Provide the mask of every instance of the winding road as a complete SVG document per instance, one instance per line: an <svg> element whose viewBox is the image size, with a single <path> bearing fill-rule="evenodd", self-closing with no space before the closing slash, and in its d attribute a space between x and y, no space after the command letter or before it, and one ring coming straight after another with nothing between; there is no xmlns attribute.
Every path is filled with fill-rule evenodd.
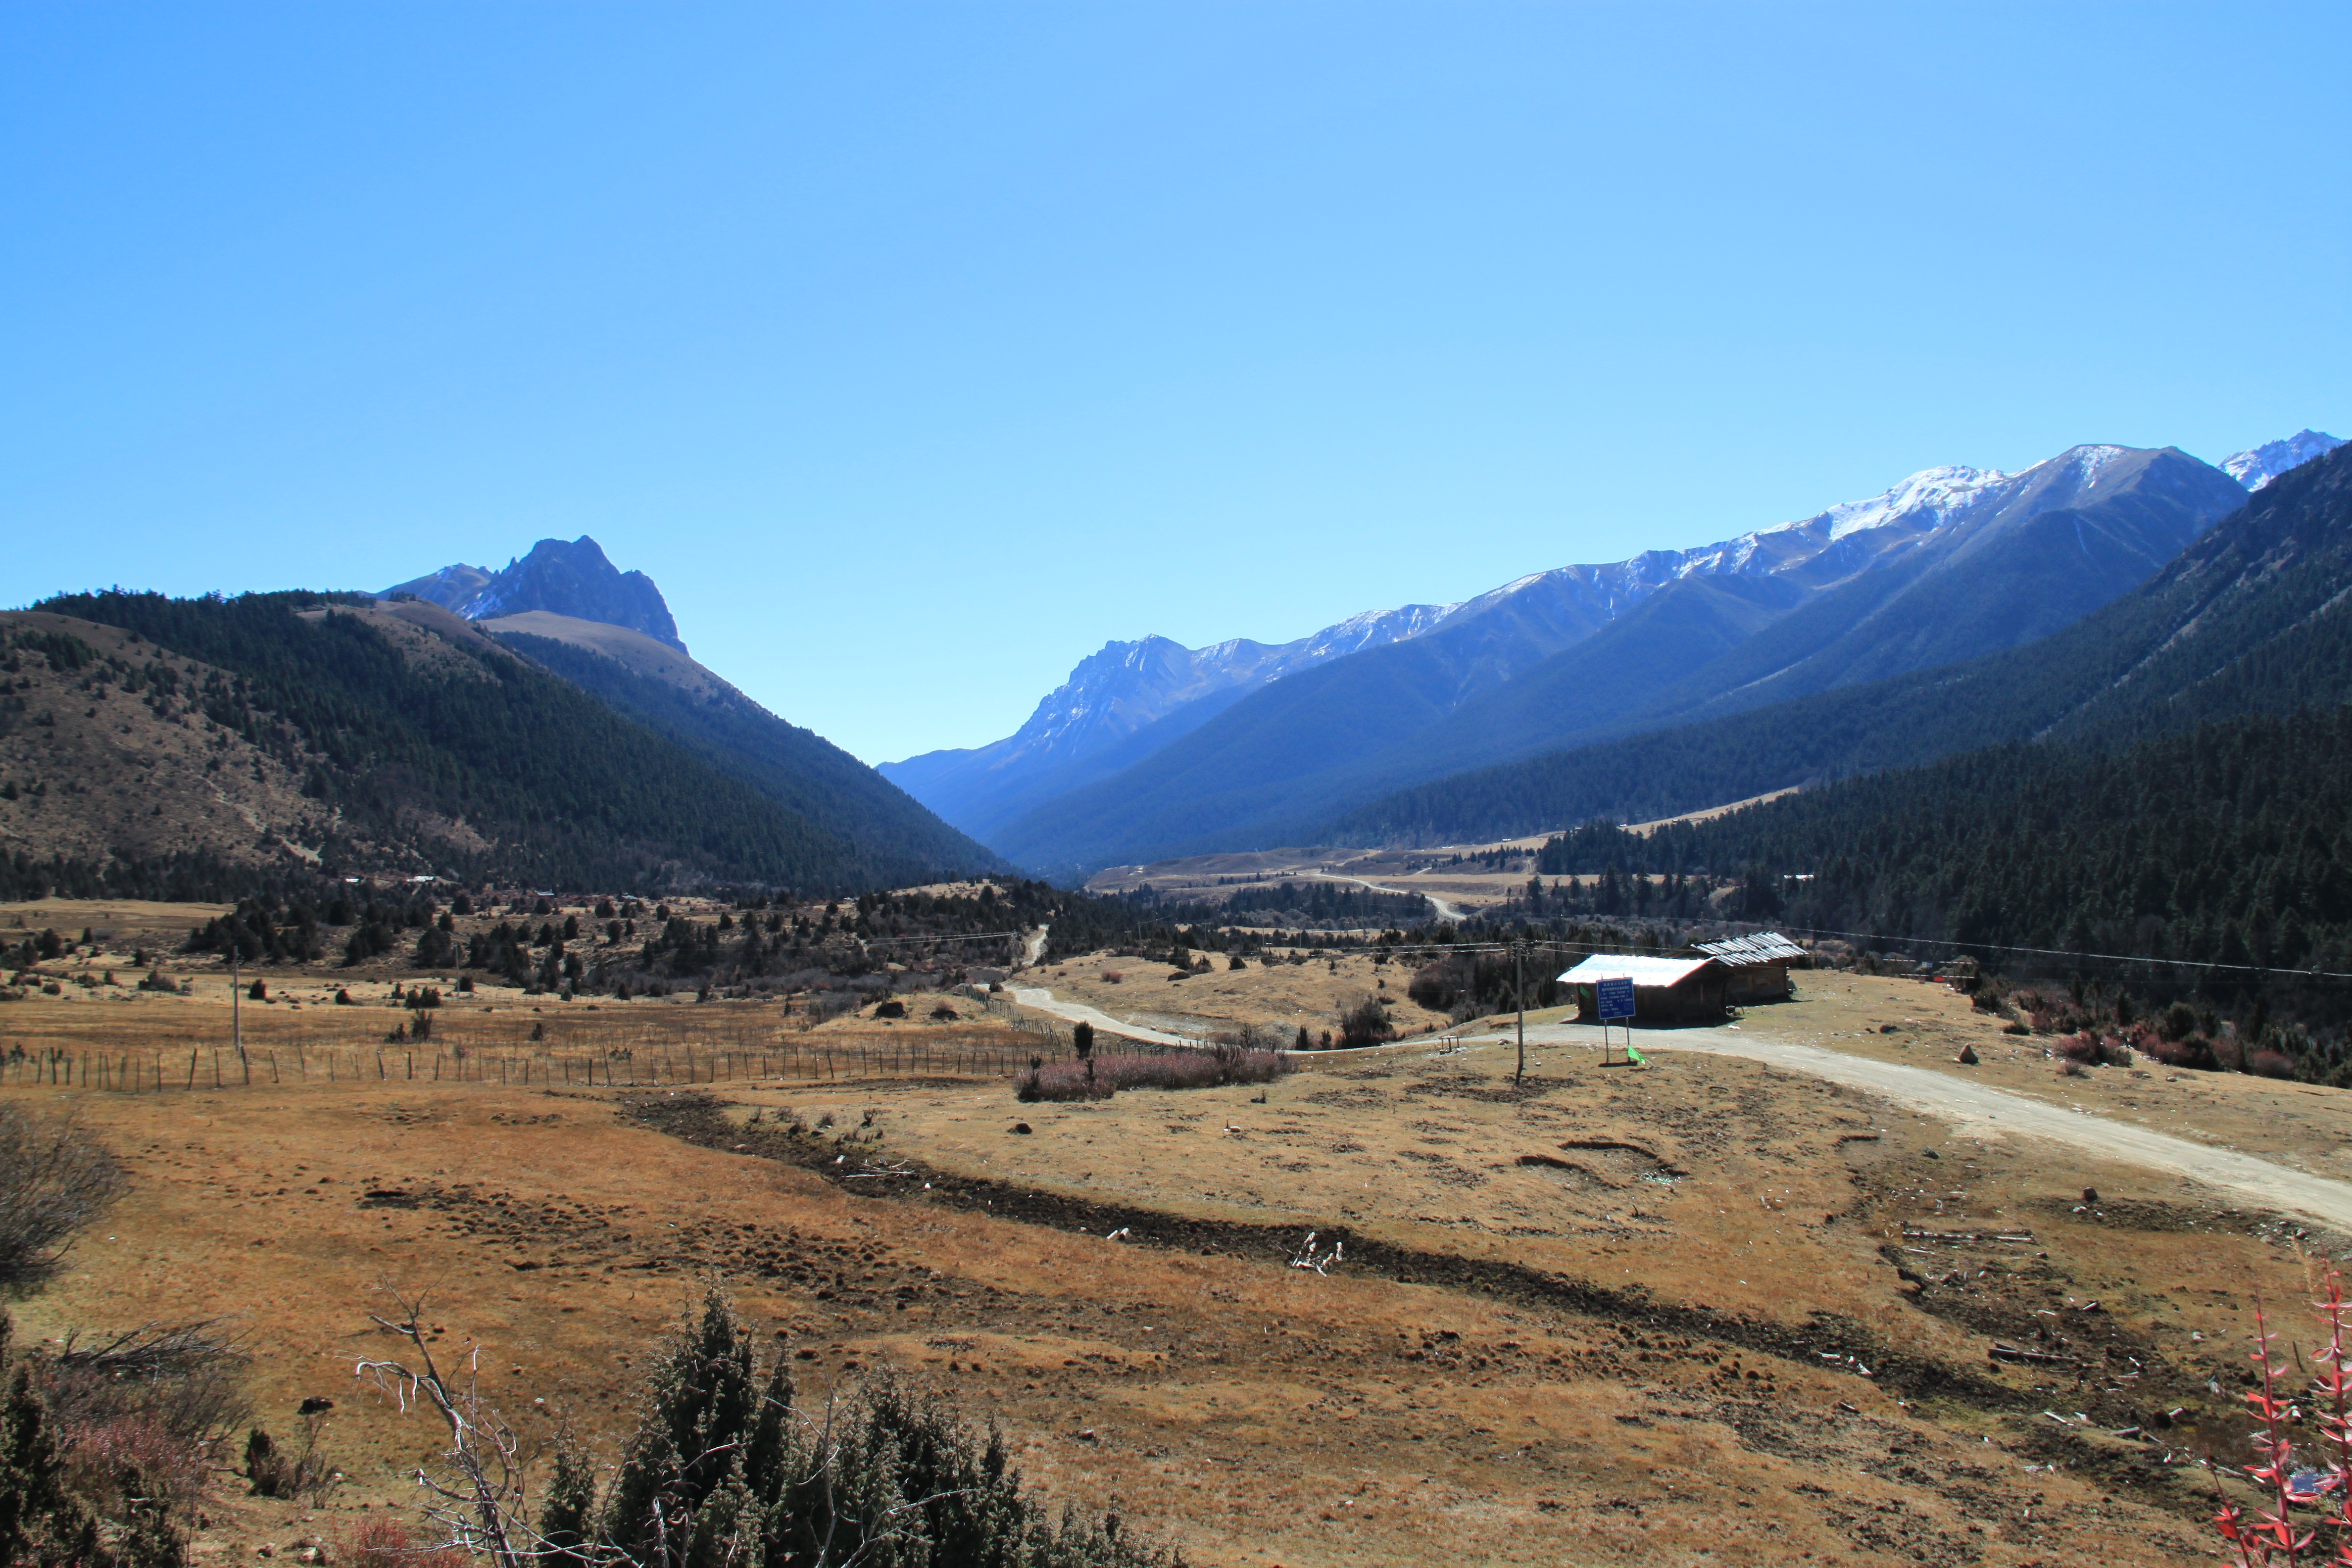
<svg viewBox="0 0 2352 1568"><path fill-rule="evenodd" d="M2247 1208L2298 1214L2352 1234L2352 1183L2317 1176L2287 1165L1979 1084L1940 1071L1854 1056L1762 1032L1727 1026L1676 1030L1641 1040L1645 1054L1698 1053L1738 1057L1863 1090L1949 1124L1961 1135L2038 1137L2091 1157L2161 1172L2225 1193ZM1122 1021L1089 1005L1056 1000L1045 987L1022 987L1011 993L1021 1005L1074 1022L1083 1019L1105 1032L1166 1046L1201 1046L1200 1040ZM1529 1047L1592 1049L1591 1027L1555 1024L1530 1026L1526 1033ZM1429 1050L1435 1042L1423 1038L1345 1054L1354 1057ZM1462 1042L1470 1048L1501 1048L1512 1043L1511 1036L1473 1037Z"/></svg>

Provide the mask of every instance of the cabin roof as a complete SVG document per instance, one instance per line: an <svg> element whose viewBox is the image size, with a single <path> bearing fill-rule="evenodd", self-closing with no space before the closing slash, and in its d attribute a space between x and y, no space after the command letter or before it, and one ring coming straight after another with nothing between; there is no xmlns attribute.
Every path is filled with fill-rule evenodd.
<svg viewBox="0 0 2352 1568"><path fill-rule="evenodd" d="M1696 951L1711 955L1735 966L1741 966L1797 960L1806 957L1806 951L1780 932L1766 931L1748 936L1732 938L1715 942L1696 944Z"/></svg>
<svg viewBox="0 0 2352 1568"><path fill-rule="evenodd" d="M1718 961L1713 958L1682 959L1639 955L1594 954L1558 977L1559 982L1587 984L1603 978L1631 977L1637 988L1672 988Z"/></svg>

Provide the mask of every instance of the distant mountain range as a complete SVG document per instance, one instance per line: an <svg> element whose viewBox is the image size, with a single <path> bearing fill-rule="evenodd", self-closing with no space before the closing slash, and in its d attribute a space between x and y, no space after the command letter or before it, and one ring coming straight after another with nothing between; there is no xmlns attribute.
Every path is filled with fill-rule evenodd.
<svg viewBox="0 0 2352 1568"><path fill-rule="evenodd" d="M2050 635L2145 581L2254 489L2337 442L2307 431L2210 466L2175 449L2079 447L2016 475L1957 467L1923 471L1876 497L1695 550L1650 552L1611 565L1575 565L1523 578L1465 603L1370 614L1278 647L1240 640L1193 652L1160 637L1110 645L1080 665L1013 737L974 751L929 752L880 770L954 824L1024 863L1066 869L1288 841L1361 803L1417 782L1620 733L1657 729L1974 657Z"/></svg>
<svg viewBox="0 0 2352 1568"><path fill-rule="evenodd" d="M541 539L528 554L498 572L462 563L454 564L386 590L384 597L408 595L437 605L467 619L483 621L529 612L542 612L635 629L682 653L687 652L667 604L650 577L639 571L618 572L593 539L584 534L573 542Z"/></svg>
<svg viewBox="0 0 2352 1568"><path fill-rule="evenodd" d="M2325 456L2270 479L2241 509L2206 532L2151 580L2103 608L2032 646L1709 720L1444 778L1306 825L1303 843L1475 842L1603 818L1648 821L1781 789L1913 766L2003 743L2050 741L2103 752L2231 721L2337 709L2352 701L2352 450L2336 443ZM1758 824L1794 817L1759 807Z"/></svg>

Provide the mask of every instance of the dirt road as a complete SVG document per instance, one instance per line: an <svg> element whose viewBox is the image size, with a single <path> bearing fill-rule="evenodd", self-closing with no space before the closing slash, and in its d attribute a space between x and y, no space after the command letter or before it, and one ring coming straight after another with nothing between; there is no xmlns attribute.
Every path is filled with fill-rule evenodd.
<svg viewBox="0 0 2352 1568"><path fill-rule="evenodd" d="M1305 879L1321 879L1355 885L1377 892L1405 894L1416 893L1428 900L1440 920L1457 921L1465 918L1462 908L1423 889L1380 883L1358 877L1319 872L1306 873Z"/></svg>
<svg viewBox="0 0 2352 1568"><path fill-rule="evenodd" d="M2279 1163L1969 1081L1953 1074L1840 1052L1750 1023L1747 1026L1643 1032L1636 1043L1649 1055L1691 1052L1736 1056L1867 1091L1945 1121L1965 1135L2033 1137L2053 1141L2086 1155L2161 1171L2212 1187L2250 1207L2303 1215L2352 1234L2352 1184L2311 1174ZM1198 1046L1204 1042L1118 1019L1089 1005L1055 999L1052 991L1037 986L1013 991L1020 1004L1074 1022L1083 1018L1107 1032L1168 1046ZM1530 1051L1596 1050L1595 1036L1589 1025L1530 1025L1527 1032ZM1420 1038L1348 1055L1427 1053L1436 1045L1433 1039ZM1509 1034L1467 1037L1464 1044L1474 1050L1509 1046Z"/></svg>
<svg viewBox="0 0 2352 1568"><path fill-rule="evenodd" d="M1944 1121L1969 1136L2033 1136L2059 1142L2085 1154L2169 1173L2228 1193L2250 1207L2295 1212L2352 1234L2352 1184L2312 1175L2286 1165L1966 1081L1948 1073L1865 1058L1779 1036L1749 1026L1646 1034L1636 1042L1645 1054L1664 1055L1685 1051L1738 1056L1865 1090ZM1552 1025L1528 1027L1529 1048L1593 1047L1591 1026Z"/></svg>
<svg viewBox="0 0 2352 1568"><path fill-rule="evenodd" d="M1207 1043L1121 1020L1091 1005L1055 999L1050 990L1043 987L1009 987L1010 994L1018 1005L1074 1023L1085 1020L1099 1030L1130 1039L1166 1046L1199 1047Z"/></svg>

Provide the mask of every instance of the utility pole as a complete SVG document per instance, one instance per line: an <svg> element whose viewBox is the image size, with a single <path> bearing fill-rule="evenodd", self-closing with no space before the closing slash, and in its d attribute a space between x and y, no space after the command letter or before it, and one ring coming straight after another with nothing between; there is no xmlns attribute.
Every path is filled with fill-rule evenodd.
<svg viewBox="0 0 2352 1568"><path fill-rule="evenodd" d="M241 1037L241 984L239 975L239 955L237 941L232 936L229 959L232 974L232 1004L233 1046L241 1062L244 1058Z"/></svg>
<svg viewBox="0 0 2352 1568"><path fill-rule="evenodd" d="M1514 1079L1515 1088L1523 1082L1526 1060L1524 988L1523 963L1527 945L1524 938L1515 939L1513 945L1516 1002L1517 1010L1517 1064Z"/></svg>

